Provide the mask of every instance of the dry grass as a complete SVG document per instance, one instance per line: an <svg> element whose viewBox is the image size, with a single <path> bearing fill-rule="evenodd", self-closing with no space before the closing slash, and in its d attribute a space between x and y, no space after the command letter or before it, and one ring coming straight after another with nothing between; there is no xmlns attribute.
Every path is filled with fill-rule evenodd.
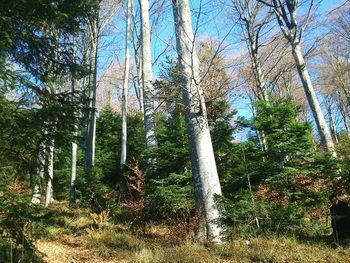
<svg viewBox="0 0 350 263"><path fill-rule="evenodd" d="M321 240L305 241L290 237L277 237L273 235L251 239L248 246L243 239L238 239L219 246L195 243L189 239L180 241L173 233L177 230L172 226L150 224L138 229L131 230L127 225L116 225L111 222L108 216L92 214L85 210L77 210L73 212L64 205L57 204L50 209L57 222L61 222L62 226L52 225L47 220L46 227L50 235L44 237L36 243L40 251L46 254L44 258L45 262L55 263L76 262L129 262L160 263L213 262L271 262L281 263L298 262L322 262L333 263L350 262L350 248L334 248Z"/></svg>

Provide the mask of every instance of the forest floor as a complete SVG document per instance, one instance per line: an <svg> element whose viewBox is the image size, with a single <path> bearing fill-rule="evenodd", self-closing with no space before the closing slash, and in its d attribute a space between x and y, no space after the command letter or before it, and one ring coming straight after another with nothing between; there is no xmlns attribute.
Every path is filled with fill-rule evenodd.
<svg viewBox="0 0 350 263"><path fill-rule="evenodd" d="M112 223L108 211L98 214L92 213L87 210L78 208L73 209L68 207L66 203L54 203L48 211L41 213L39 222L34 222L34 229L37 234L35 246L45 263L81 263L138 262L164 262L168 263L177 262L233 262L309 262L327 262L341 263L350 262L350 248L333 247L326 239L320 240L301 240L294 237L268 236L249 239L249 246L245 239L237 239L218 246L195 243L188 239L180 240L177 231L182 227L150 224L137 228L131 226L125 223Z"/></svg>

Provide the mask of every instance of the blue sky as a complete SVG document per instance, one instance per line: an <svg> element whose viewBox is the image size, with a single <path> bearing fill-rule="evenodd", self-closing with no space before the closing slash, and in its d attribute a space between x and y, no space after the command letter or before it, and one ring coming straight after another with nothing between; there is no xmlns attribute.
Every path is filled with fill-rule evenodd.
<svg viewBox="0 0 350 263"><path fill-rule="evenodd" d="M239 33L233 27L232 21L227 18L230 14L230 10L222 10L218 3L229 0L217 0L213 1L207 0L190 0L190 4L192 10L193 28L198 24L198 30L197 34L199 39L207 37L222 39L231 30L230 34L226 40L234 45L241 44ZM160 17L157 27L152 36L153 59L158 58L158 56L164 52L166 46L170 43L170 47L167 48L165 53L159 58L154 66L154 72L156 77L159 75L160 67L166 56L176 57L173 18L171 6L171 1L166 1L162 14ZM113 20L114 28L109 29L108 36L103 37L102 41L105 46L101 50L99 65L100 73L108 66L112 59L120 61L123 61L124 47L124 33L125 23L122 11ZM341 4L346 0L321 0L317 12L320 17L325 16L327 12L333 8ZM135 1L136 6L139 1ZM197 15L201 11L200 16ZM199 17L199 21L196 20Z"/></svg>
<svg viewBox="0 0 350 263"><path fill-rule="evenodd" d="M227 48L224 52L227 55L231 55L245 47L240 38L240 34L237 28L233 28L235 22L227 18L231 14L228 8L223 9L218 3L229 0L217 0L213 1L207 0L190 0L192 12L193 26L195 29L198 25L197 39L213 38L221 39L230 33L226 40ZM153 59L158 58L157 63L155 63L153 68L155 79L159 76L162 64L166 61L166 57L176 58L173 17L172 12L171 1L166 1L162 14L159 18L157 26L153 32L152 41ZM123 12L119 12L119 15L114 18L114 28L109 29L112 36L105 36L102 42L108 46L101 54L99 61L99 75L101 75L106 67L113 61L123 61L124 51L124 35L125 21L123 16ZM316 19L323 19L329 11L342 4L346 0L324 0L322 1L314 0L319 3L316 14ZM251 116L249 101L242 98L234 101L232 106L238 110L238 115L247 117ZM308 34L308 38L314 39L316 35L321 34L321 30L315 29L312 33ZM299 13L306 12L301 9ZM135 1L136 6L139 1ZM168 46L165 53L166 46Z"/></svg>

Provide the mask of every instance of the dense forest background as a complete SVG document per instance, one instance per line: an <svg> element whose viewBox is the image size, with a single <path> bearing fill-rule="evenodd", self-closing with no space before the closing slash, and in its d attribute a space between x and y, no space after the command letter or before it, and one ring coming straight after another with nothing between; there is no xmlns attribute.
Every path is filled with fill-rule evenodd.
<svg viewBox="0 0 350 263"><path fill-rule="evenodd" d="M60 0L13 0L0 2L0 262L57 262L44 257L52 252L48 244L58 243L73 247L84 244L84 255L66 248L64 262L156 262L266 262L334 262L347 262L350 254L346 247L350 232L349 194L350 176L350 17L348 1L285 1L265 0L176 1ZM343 205L342 212L336 215L330 206ZM290 254L271 247L286 247Z"/></svg>

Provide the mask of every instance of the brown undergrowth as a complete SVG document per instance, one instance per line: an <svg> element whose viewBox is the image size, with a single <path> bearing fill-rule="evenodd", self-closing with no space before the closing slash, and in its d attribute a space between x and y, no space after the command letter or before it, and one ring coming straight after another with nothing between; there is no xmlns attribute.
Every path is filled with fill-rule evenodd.
<svg viewBox="0 0 350 263"><path fill-rule="evenodd" d="M215 246L208 244L195 243L191 238L191 233L184 234L185 229L182 225L172 226L161 224L149 223L141 225L134 225L126 223L118 223L112 217L110 212L104 212L100 214L92 213L88 209L74 208L69 208L67 203L54 203L42 221L37 223L37 230L42 232L35 243L36 247L43 255L43 262L52 263L73 263L83 262L92 263L99 262L103 263L116 262L165 262L169 263L176 262L277 262L349 262L350 254L350 248L335 248L320 240L299 240L293 237L271 236L256 237L249 240L244 240L239 238L229 241L223 245Z"/></svg>

